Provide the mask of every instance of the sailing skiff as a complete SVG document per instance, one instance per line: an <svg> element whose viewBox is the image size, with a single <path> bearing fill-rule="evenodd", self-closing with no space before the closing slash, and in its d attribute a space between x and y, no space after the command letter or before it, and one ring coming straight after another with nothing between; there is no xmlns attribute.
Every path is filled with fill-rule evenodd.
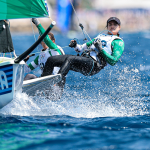
<svg viewBox="0 0 150 150"><path fill-rule="evenodd" d="M2 108L10 102L12 101L18 91L19 93L23 86L27 88L27 86L37 84L37 85L41 82L39 81L53 80L51 79L55 77L48 76L50 77L41 77L40 79L23 82L24 76L24 68L25 62L22 60L33 51L36 47L44 38L47 34L53 27L55 24L54 20L45 32L31 47L18 57L16 57L15 52L15 51L9 48L7 49L0 49L0 101L0 109ZM46 0L0 0L0 8L1 6L0 13L0 20L14 19L27 18L49 17L48 9ZM0 46L2 47L4 38L6 37L3 37L3 31L4 33L6 29L7 31L7 25L6 27L4 23L0 28ZM54 83L60 81L60 77L56 75L57 81L56 79ZM11 57L7 57L4 55L8 53L11 53ZM13 52L13 57L12 55Z"/></svg>

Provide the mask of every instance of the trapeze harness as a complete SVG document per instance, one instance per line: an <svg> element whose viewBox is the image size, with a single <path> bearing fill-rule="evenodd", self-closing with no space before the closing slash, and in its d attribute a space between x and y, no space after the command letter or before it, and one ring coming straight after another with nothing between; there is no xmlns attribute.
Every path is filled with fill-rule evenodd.
<svg viewBox="0 0 150 150"><path fill-rule="evenodd" d="M81 55L82 57L86 57L92 59L93 63L93 65L89 73L87 74L89 75L93 75L97 73L106 66L107 66L107 62L106 61L103 57L99 51L94 45L95 44L89 45L87 44L82 46L78 45L75 49L77 50L75 51L81 51L81 49L85 49ZM112 53L112 51L113 47L111 45L112 41L116 39L120 39L123 40L120 37L112 35L101 34L98 36L93 40L91 41L97 40L97 39L101 40L102 44L102 46L103 50L107 52L107 53L111 55Z"/></svg>
<svg viewBox="0 0 150 150"><path fill-rule="evenodd" d="M53 50L48 48L46 50L42 50L40 54L38 54L40 55L36 57L34 61L32 61L27 67L25 64L25 73L28 73L35 69L35 68L40 67L41 71L43 72L44 67L46 62L49 57L57 55L60 55L57 50ZM53 71L53 74L57 74L60 68L56 67L55 67ZM61 53L61 55L64 55L64 53L63 49L59 46L57 44L57 46Z"/></svg>
<svg viewBox="0 0 150 150"><path fill-rule="evenodd" d="M69 55L61 55L57 56L49 57L45 65L42 76L44 76L52 74L52 71L55 66L60 67L59 74L62 74L62 76L66 76L70 69L71 70L77 72L79 72L86 76L93 75L97 73L107 65L107 63L101 55L101 53L97 50L93 44L93 42L94 40L91 41L82 45L78 45L77 43L77 47L75 49L76 52L82 52L81 56ZM99 38L101 41L103 46L103 50L104 50L111 55L112 53L112 49L111 44L113 40L118 39L122 39L116 36L106 35L99 35L99 36L95 38L95 39ZM90 43L92 44L87 44Z"/></svg>

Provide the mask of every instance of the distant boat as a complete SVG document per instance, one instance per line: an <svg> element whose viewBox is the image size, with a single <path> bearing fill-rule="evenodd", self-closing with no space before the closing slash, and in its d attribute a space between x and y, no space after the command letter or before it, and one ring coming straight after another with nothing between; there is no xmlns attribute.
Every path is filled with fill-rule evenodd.
<svg viewBox="0 0 150 150"><path fill-rule="evenodd" d="M21 90L23 85L24 73L24 68L25 62L22 60L33 51L36 47L44 38L47 34L53 27L55 24L54 20L45 32L31 47L18 57L16 56L15 51L9 48L5 49L0 49L0 100L0 108L4 107L6 105L14 99L15 94ZM5 1L4 0L0 0L0 7L4 9L0 9L0 20L14 19L27 18L50 17L49 16L46 0L15 0L15 3L13 0L9 0ZM32 80L27 83L27 82L28 81L24 82L24 87L30 84L31 85L32 84L33 86L32 82L37 84L39 82ZM3 24L5 25L1 26L0 27L3 30L0 30L0 34L1 36L2 32L8 29L7 25ZM50 75L49 77L42 77L37 80L41 80L47 79L51 80L51 79ZM53 83L60 81L61 77L58 75L54 76L59 80L55 80ZM1 46L5 37L0 36L0 42ZM10 54L10 57L6 57L6 54ZM9 39L9 37L11 35L7 35Z"/></svg>

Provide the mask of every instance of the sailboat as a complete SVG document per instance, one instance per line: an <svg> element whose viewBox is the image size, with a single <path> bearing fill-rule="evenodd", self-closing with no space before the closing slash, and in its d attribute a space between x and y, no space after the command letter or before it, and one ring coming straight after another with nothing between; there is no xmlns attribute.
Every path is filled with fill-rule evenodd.
<svg viewBox="0 0 150 150"><path fill-rule="evenodd" d="M0 53L0 105L0 109L2 108L14 99L16 93L19 92L24 86L27 90L29 86L30 87L36 86L35 90L37 90L38 86L42 82L46 83L48 81L53 81L55 77L55 82L51 82L54 84L60 81L61 80L61 76L57 75L51 75L44 77L39 78L37 79L33 79L29 81L23 81L24 77L24 68L25 62L23 61L38 45L44 38L53 27L56 24L54 20L52 22L43 35L27 50L19 56L17 57L14 50L10 49L11 48L1 50ZM0 20L15 19L30 18L49 17L49 14L46 0L0 0ZM8 54L9 52L11 57L6 57L5 54ZM7 29L4 24L4 26L2 27L4 31ZM0 42L0 47L2 43L3 42Z"/></svg>

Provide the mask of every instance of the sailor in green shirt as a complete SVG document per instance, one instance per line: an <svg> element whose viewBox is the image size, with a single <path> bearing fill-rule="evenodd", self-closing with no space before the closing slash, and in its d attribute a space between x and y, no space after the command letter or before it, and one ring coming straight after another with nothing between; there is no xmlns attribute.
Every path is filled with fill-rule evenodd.
<svg viewBox="0 0 150 150"><path fill-rule="evenodd" d="M109 64L113 66L117 63L122 54L124 50L124 44L123 40L119 37L119 32L121 27L121 23L119 19L115 17L112 17L107 20L107 27L108 33L106 34L101 34L89 42L86 43L82 45L77 44L76 40L72 40L69 45L69 46L74 48L77 53L81 53L81 55L80 56L70 55L57 56L49 57L45 65L42 76L45 76L51 74L54 67L60 67L60 69L58 73L62 75L62 77L65 77L69 71L70 70L74 71L79 72L86 76L90 75L91 76L98 73L98 72Z"/></svg>
<svg viewBox="0 0 150 150"><path fill-rule="evenodd" d="M25 73L29 73L30 72L36 68L39 67L41 70L42 73L46 62L49 57L57 55L64 55L64 51L63 50L60 46L56 45L55 41L55 37L54 36L50 31L47 36L43 39L45 40L41 42L41 44L43 48L39 55L33 60L35 61L33 61L27 65L25 65ZM45 30L40 23L39 20L34 18L33 20L32 18L32 21L37 27L39 31L39 34L42 35L45 31ZM27 74L24 80L28 80L31 79L36 78L36 76L32 74ZM60 68L56 67L53 70L53 74L57 74ZM29 59L29 55L26 59L26 60Z"/></svg>

